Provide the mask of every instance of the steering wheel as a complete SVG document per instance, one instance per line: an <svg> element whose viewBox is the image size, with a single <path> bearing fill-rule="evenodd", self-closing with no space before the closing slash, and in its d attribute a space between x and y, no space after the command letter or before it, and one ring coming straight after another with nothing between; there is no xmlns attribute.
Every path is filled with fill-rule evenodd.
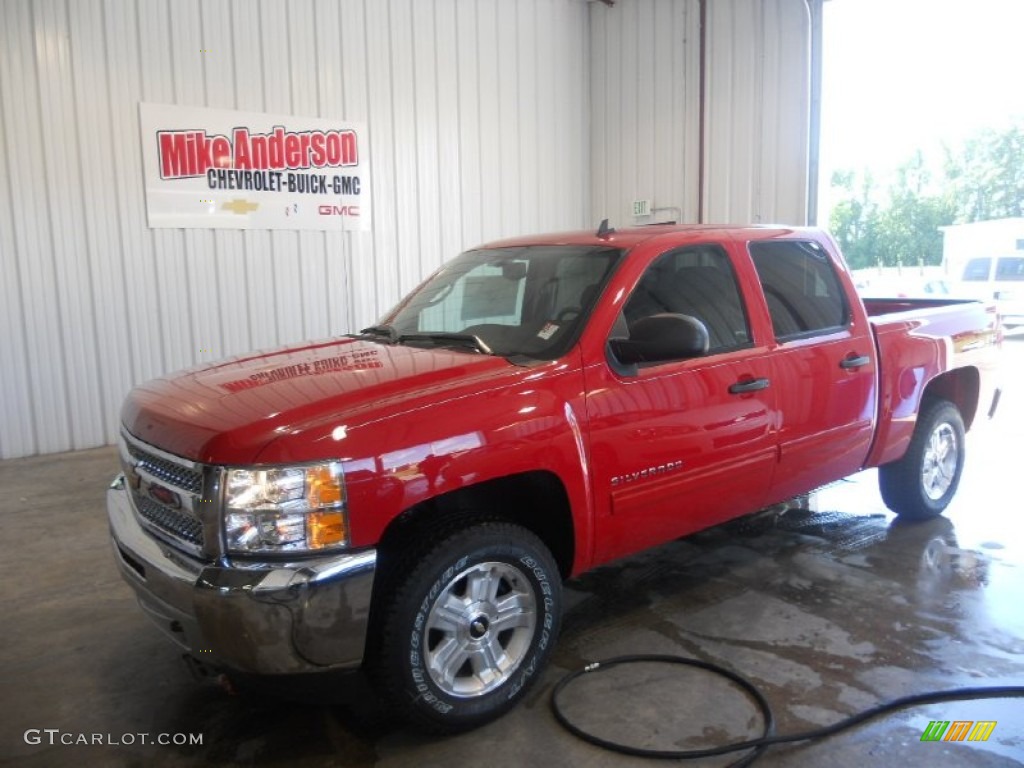
<svg viewBox="0 0 1024 768"><path fill-rule="evenodd" d="M583 313L582 307L565 307L556 316L556 322L563 324L568 318L578 316Z"/></svg>

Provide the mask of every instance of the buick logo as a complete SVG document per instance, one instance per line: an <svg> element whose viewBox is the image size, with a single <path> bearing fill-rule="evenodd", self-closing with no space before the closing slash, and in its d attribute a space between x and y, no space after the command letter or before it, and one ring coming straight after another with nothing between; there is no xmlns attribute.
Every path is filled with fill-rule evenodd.
<svg viewBox="0 0 1024 768"><path fill-rule="evenodd" d="M180 500L177 494L165 487L155 484L151 484L148 488L148 495L155 500L165 506L173 508L180 508L181 504Z"/></svg>

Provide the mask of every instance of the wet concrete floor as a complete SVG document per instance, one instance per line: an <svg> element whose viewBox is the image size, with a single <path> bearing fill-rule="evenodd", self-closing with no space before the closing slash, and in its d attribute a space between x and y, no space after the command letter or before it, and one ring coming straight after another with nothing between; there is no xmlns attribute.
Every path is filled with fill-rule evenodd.
<svg viewBox="0 0 1024 768"><path fill-rule="evenodd" d="M735 522L596 570L567 584L567 615L553 663L523 704L498 722L459 737L433 740L394 725L359 676L333 677L268 686L237 696L189 677L175 650L144 617L115 570L107 539L102 492L116 468L112 448L0 463L0 513L6 545L0 561L3 606L0 651L0 765L157 766L216 765L378 766L638 766L650 762L601 751L562 731L547 708L551 688L564 674L589 662L627 653L680 654L716 662L751 678L773 704L781 733L827 724L885 699L953 686L1024 685L1024 517L1020 479L1024 473L1024 391L1007 390L996 421L971 431L963 486L944 518L920 525L900 525L883 507L870 470L812 495L808 507ZM645 663L586 676L565 693L566 709L580 724L640 746L678 750L752 735L758 727L752 703L729 684L699 671ZM873 764L1024 766L1024 700L948 702L895 714L816 744L771 749L758 766L860 766ZM921 742L921 735L931 720L996 721L987 742ZM1007 340L1004 382L1011 386L1024 377L1024 337ZM202 745L144 745L131 734L199 734ZM107 743L61 745L95 735ZM725 765L729 759L714 758L695 765Z"/></svg>

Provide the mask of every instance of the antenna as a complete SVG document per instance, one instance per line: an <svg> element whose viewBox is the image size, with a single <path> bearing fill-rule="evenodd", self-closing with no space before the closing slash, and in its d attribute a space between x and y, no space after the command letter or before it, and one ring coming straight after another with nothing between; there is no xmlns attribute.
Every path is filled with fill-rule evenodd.
<svg viewBox="0 0 1024 768"><path fill-rule="evenodd" d="M596 236L600 238L605 238L614 233L615 229L609 226L609 220L605 217L601 222L597 231Z"/></svg>

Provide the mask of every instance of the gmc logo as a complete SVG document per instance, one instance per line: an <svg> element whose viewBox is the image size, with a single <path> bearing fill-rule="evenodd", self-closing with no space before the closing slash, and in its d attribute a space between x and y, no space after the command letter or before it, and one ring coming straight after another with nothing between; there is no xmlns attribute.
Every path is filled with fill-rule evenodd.
<svg viewBox="0 0 1024 768"><path fill-rule="evenodd" d="M343 216L360 217L360 207L356 205L347 205L343 206L335 205L327 205L326 204L318 206L318 211L321 216Z"/></svg>

